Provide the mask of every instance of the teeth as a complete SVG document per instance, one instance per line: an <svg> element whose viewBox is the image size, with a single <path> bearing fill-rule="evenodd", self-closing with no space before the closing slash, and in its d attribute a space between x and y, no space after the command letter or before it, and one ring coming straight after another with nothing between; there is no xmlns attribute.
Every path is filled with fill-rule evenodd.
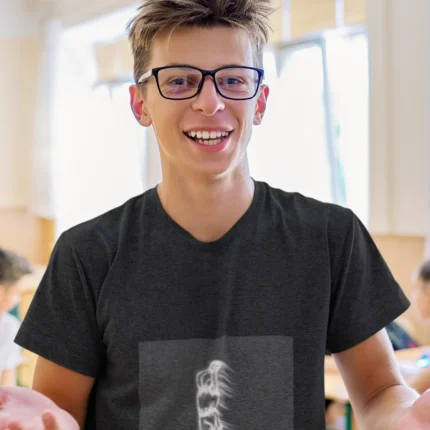
<svg viewBox="0 0 430 430"><path fill-rule="evenodd" d="M211 140L223 138L229 135L229 132L223 131L210 131L212 132L206 131L192 131L187 133L189 137L193 138Z"/></svg>
<svg viewBox="0 0 430 430"><path fill-rule="evenodd" d="M222 139L210 140L205 140L201 139L197 141L199 142L198 143L202 145L208 146L212 146L220 144L222 141Z"/></svg>

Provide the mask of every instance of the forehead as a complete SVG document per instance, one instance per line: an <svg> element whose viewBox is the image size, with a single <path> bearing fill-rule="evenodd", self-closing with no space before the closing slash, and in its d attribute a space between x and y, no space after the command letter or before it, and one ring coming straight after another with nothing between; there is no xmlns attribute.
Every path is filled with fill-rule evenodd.
<svg viewBox="0 0 430 430"><path fill-rule="evenodd" d="M150 68L166 66L172 64L187 64L207 69L213 69L231 64L253 66L253 46L250 37L244 30L224 27L204 28L187 27L178 29L173 32L163 33L157 36L152 44Z"/></svg>

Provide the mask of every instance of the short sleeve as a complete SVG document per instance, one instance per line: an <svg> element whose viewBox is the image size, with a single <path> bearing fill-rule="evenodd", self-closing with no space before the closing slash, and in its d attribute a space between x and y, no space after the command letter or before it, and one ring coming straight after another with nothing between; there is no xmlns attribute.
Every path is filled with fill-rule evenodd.
<svg viewBox="0 0 430 430"><path fill-rule="evenodd" d="M5 314L2 318L0 333L0 372L6 370L11 370L17 368L22 362L22 349L13 341L19 329L19 321L11 315Z"/></svg>
<svg viewBox="0 0 430 430"><path fill-rule="evenodd" d="M104 355L104 348L100 331L98 327L96 315L96 299L83 267L82 262L76 250L69 241L66 232L58 240L54 248L49 264L15 340L21 346L49 360L69 369L88 376L97 377ZM94 271L99 270L94 266Z"/></svg>
<svg viewBox="0 0 430 430"><path fill-rule="evenodd" d="M328 229L328 235L332 281L332 287L329 322L327 337L327 350L331 353L337 353L351 348L366 340L384 328L391 322L408 309L410 304L399 285L395 280L369 233L359 219L349 210L344 210L331 219Z"/></svg>

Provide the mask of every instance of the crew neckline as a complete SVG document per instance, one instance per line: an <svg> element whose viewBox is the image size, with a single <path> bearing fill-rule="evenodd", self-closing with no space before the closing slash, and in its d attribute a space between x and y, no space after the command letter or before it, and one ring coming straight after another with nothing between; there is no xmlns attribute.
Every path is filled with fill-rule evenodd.
<svg viewBox="0 0 430 430"><path fill-rule="evenodd" d="M204 242L197 239L181 226L167 213L162 204L157 190L157 186L151 190L151 198L155 204L157 212L172 232L184 238L192 245L204 250L212 250L224 246L240 234L240 231L245 229L253 215L255 213L261 199L262 184L259 182L251 178L254 183L254 194L250 205L243 215L239 219L222 237L214 241Z"/></svg>

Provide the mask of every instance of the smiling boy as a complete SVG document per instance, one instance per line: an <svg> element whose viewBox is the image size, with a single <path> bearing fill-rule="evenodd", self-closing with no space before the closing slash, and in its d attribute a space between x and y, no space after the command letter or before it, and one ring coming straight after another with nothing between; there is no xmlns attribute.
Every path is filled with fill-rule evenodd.
<svg viewBox="0 0 430 430"><path fill-rule="evenodd" d="M163 180L158 186L99 217L65 232L58 240L48 268L16 341L39 355L33 388L46 395L87 429L200 430L242 429L251 430L324 429L324 353L330 350L341 369L359 420L365 429L394 429L404 414L403 427L422 419L410 407L418 396L402 382L384 328L410 305L394 280L365 228L350 210L279 190L251 179L246 152L253 126L261 124L269 94L262 68L263 48L269 34L270 0L146 0L131 24L130 35L135 61L135 84L130 88L132 112L141 125L155 129L161 157ZM55 429L70 429L59 422Z"/></svg>

